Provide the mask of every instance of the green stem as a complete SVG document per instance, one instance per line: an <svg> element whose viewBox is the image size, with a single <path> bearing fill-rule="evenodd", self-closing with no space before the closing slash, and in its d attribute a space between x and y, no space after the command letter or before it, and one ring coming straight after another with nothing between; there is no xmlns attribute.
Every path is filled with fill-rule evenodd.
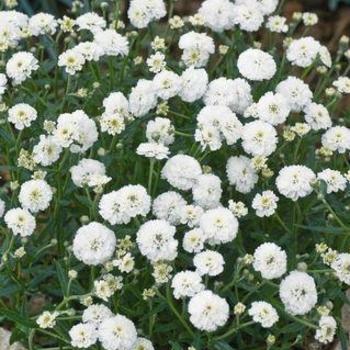
<svg viewBox="0 0 350 350"><path fill-rule="evenodd" d="M155 160L154 158L150 158L149 174L148 179L148 193L151 194L152 188L152 183L153 175Z"/></svg>
<svg viewBox="0 0 350 350"><path fill-rule="evenodd" d="M333 209L330 205L326 200L325 198L322 198L322 202L327 208L330 211L334 218L337 222L345 231L349 231L350 229L350 228L346 226Z"/></svg>
<svg viewBox="0 0 350 350"><path fill-rule="evenodd" d="M215 341L221 340L226 338L232 335L238 331L239 330L246 327L251 325L254 324L254 321L251 321L244 323L236 327L234 327L229 330L225 333L220 336L214 338Z"/></svg>
<svg viewBox="0 0 350 350"><path fill-rule="evenodd" d="M191 117L185 115L174 111L169 111L169 113L174 114L172 115L178 116L185 119L190 120L191 120Z"/></svg>
<svg viewBox="0 0 350 350"><path fill-rule="evenodd" d="M171 293L170 288L167 284L166 293L166 298L158 292L158 294L162 299L166 301L169 306L171 310L181 323L187 331L191 337L194 337L195 335L194 333L180 314L176 308L173 303Z"/></svg>
<svg viewBox="0 0 350 350"><path fill-rule="evenodd" d="M192 139L193 135L189 134L179 131L175 130L175 134L181 136L187 137L191 137Z"/></svg>
<svg viewBox="0 0 350 350"><path fill-rule="evenodd" d="M275 217L279 223L284 229L287 233L292 234L292 231L288 228L284 222L278 214L276 211L274 215Z"/></svg>

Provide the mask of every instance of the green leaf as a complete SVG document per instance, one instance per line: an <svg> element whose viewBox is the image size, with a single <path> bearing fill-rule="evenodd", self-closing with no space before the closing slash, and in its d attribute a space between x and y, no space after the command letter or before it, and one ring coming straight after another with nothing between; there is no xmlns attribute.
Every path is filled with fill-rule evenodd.
<svg viewBox="0 0 350 350"><path fill-rule="evenodd" d="M301 228L311 231L326 233L339 234L337 235L344 234L349 234L343 230L345 229L343 229L338 227L328 226L311 226L297 225L297 224L294 226Z"/></svg>
<svg viewBox="0 0 350 350"><path fill-rule="evenodd" d="M223 341L218 341L214 344L214 348L218 350L235 350L234 348L230 346L227 342Z"/></svg>
<svg viewBox="0 0 350 350"><path fill-rule="evenodd" d="M341 345L341 349L344 350L348 350L349 348L349 340L348 335L341 326L338 331L338 336L340 340Z"/></svg>
<svg viewBox="0 0 350 350"><path fill-rule="evenodd" d="M10 321L17 323L26 327L27 328L32 328L35 326L34 322L30 320L27 316L23 315L18 312L11 310L10 310L6 308L0 307L0 314L4 317Z"/></svg>
<svg viewBox="0 0 350 350"><path fill-rule="evenodd" d="M171 349L174 350L182 350L182 348L179 343L173 341L169 341L170 346L171 344Z"/></svg>
<svg viewBox="0 0 350 350"><path fill-rule="evenodd" d="M66 296L67 289L68 283L68 278L67 274L58 261L55 262L55 263L57 274L58 279L61 287L61 289L63 292L64 296Z"/></svg>

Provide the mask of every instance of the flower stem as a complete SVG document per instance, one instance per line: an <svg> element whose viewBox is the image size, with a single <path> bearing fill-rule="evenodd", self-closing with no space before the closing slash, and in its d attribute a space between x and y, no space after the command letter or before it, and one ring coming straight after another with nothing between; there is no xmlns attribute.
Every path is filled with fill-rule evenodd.
<svg viewBox="0 0 350 350"><path fill-rule="evenodd" d="M155 161L152 157L150 160L149 174L148 181L148 193L151 194L152 189L152 185L153 173Z"/></svg>

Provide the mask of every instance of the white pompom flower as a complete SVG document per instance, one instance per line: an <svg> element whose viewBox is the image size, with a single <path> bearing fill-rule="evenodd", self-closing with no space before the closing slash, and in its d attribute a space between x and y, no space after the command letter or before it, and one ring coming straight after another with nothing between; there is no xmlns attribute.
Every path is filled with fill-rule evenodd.
<svg viewBox="0 0 350 350"><path fill-rule="evenodd" d="M287 257L286 252L274 243L268 242L269 243L264 243L257 247L254 253L253 258L253 266L254 270L261 273L262 277L269 280L279 278L287 271Z"/></svg>
<svg viewBox="0 0 350 350"><path fill-rule="evenodd" d="M48 208L53 196L53 193L51 188L46 181L42 180L30 180L22 184L19 195L19 200L23 208L24 208L34 213L45 210Z"/></svg>
<svg viewBox="0 0 350 350"><path fill-rule="evenodd" d="M283 279L280 285L279 292L280 297L284 305L287 312L293 315L304 315L311 311L317 302L317 292L315 282L311 276L304 272L292 271L288 276Z"/></svg>
<svg viewBox="0 0 350 350"><path fill-rule="evenodd" d="M80 227L77 231L73 241L73 252L76 258L87 265L96 265L103 264L111 258L116 248L116 238L114 232L105 226L97 222L92 222L84 226Z"/></svg>
<svg viewBox="0 0 350 350"><path fill-rule="evenodd" d="M157 262L163 260L171 261L176 258L177 254L178 241L174 237L176 230L174 226L170 225L167 221L163 220L150 220L140 226L136 236L137 245L142 255L148 258L152 262Z"/></svg>
<svg viewBox="0 0 350 350"><path fill-rule="evenodd" d="M229 317L229 306L225 299L222 298L212 292L208 290L200 292L193 297L191 299L188 306L188 311L190 315L190 320L193 325L198 329L203 331L212 332L216 330L220 327L226 324Z"/></svg>
<svg viewBox="0 0 350 350"><path fill-rule="evenodd" d="M100 325L98 329L98 338L101 343L102 347L106 350L131 350L137 341L137 332L134 323L123 315L118 314L114 316L103 321Z"/></svg>
<svg viewBox="0 0 350 350"><path fill-rule="evenodd" d="M241 75L246 78L253 81L257 81L268 80L272 78L276 72L276 63L271 55L263 51L258 49L254 49L250 48L240 54L237 62L237 66Z"/></svg>

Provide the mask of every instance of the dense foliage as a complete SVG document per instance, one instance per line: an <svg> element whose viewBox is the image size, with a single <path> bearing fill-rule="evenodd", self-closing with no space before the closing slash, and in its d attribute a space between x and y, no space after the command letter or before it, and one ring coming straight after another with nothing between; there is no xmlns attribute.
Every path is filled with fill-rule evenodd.
<svg viewBox="0 0 350 350"><path fill-rule="evenodd" d="M184 19L174 14L174 1L132 0L128 9L128 24L122 23L123 13L118 1L104 2L88 10L76 0L71 13L58 20L45 12L29 16L9 9L0 12L0 132L1 208L0 322L12 332L11 342L19 342L27 349L63 349L84 348L113 350L150 349L302 349L312 344L318 349L339 339L343 350L348 348L348 340L341 323L341 308L349 301L344 293L350 284L350 211L349 190L350 112L341 106L343 96L350 93L349 37L342 37L333 60L326 47L308 35L309 27L317 23L317 15L310 13L295 13L291 22L279 15L282 6L275 0L205 0L196 14Z"/></svg>

